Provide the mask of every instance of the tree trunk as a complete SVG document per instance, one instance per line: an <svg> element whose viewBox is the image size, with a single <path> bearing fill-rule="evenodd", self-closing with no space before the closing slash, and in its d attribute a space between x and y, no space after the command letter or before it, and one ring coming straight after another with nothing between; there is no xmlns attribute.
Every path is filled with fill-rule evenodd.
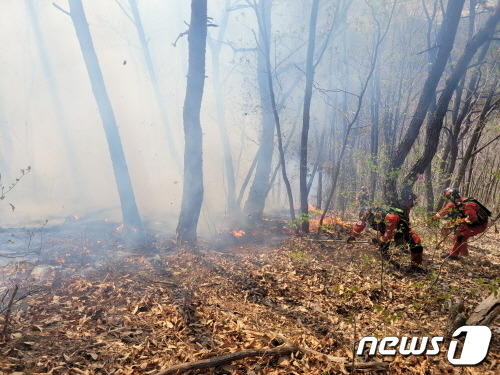
<svg viewBox="0 0 500 375"><path fill-rule="evenodd" d="M181 169L181 161L176 147L174 141L169 121L165 103L160 88L159 82L145 35L140 15L137 4L137 0L129 0L130 5L135 26L136 26L138 37L150 80L152 84L157 106L159 110L161 120L165 130L169 152L179 172Z"/></svg>
<svg viewBox="0 0 500 375"><path fill-rule="evenodd" d="M45 45L45 41L40 26L39 19L36 15L35 8L35 2L29 0L25 0L25 4L31 25L33 29L36 42L37 51L47 84L53 104L53 108L59 130L62 136L64 151L67 156L67 160L72 182L75 190L79 197L84 201L88 199L88 193L84 183L80 172L81 168L81 163L75 154L73 144L70 140L70 136L66 124L65 108L61 101L61 96L54 78L56 76L54 73L50 63L50 55L46 52L48 51Z"/></svg>
<svg viewBox="0 0 500 375"><path fill-rule="evenodd" d="M202 133L200 118L201 105L204 87L207 26L207 0L191 0L191 19L188 33L189 53L189 61L186 94L184 103L183 116L185 142L184 163L183 193L179 220L176 232L178 245L196 246L197 240L197 228L204 194L203 181Z"/></svg>
<svg viewBox="0 0 500 375"><path fill-rule="evenodd" d="M434 116L427 130L425 147L423 155L419 159L412 168L405 181L409 184L413 184L418 174L423 172L431 162L437 150L440 134L450 101L455 90L460 80L465 73L470 62L480 46L486 42L494 34L497 23L500 21L500 2L499 2L492 16L489 17L484 27L468 42L462 55L456 64L453 72L446 82L444 89L439 98Z"/></svg>
<svg viewBox="0 0 500 375"><path fill-rule="evenodd" d="M319 0L313 0L311 11L309 29L309 34L306 64L306 72L305 76L306 80L303 109L303 121L301 137L300 158L300 203L302 218L301 228L304 233L309 233L308 206L307 174L308 170L308 136L310 125L310 111L312 96L312 89L314 78L315 66L313 60L315 48L316 36L316 27L318 15Z"/></svg>
<svg viewBox="0 0 500 375"><path fill-rule="evenodd" d="M419 133L426 116L428 108L431 103L434 93L446 66L450 54L453 48L455 37L465 0L448 1L445 17L437 39L440 41L439 48L436 57L422 89L418 103L407 131L402 141L397 148L391 160L389 167L389 172L385 182L384 193L386 202L393 204L397 202L397 177L399 168L402 166L412 147Z"/></svg>
<svg viewBox="0 0 500 375"><path fill-rule="evenodd" d="M132 185L116 121L109 97L107 93L102 74L92 40L88 24L85 15L81 0L69 0L71 16L84 58L92 89L101 117L108 145L122 210L123 222L126 227L133 227L142 232L142 223L136 203Z"/></svg>
<svg viewBox="0 0 500 375"><path fill-rule="evenodd" d="M370 148L371 162L370 166L371 170L370 177L370 196L371 202L374 202L377 183L378 175L378 163L379 141L379 114L381 94L380 85L380 69L375 69L372 87L371 108L371 121Z"/></svg>
<svg viewBox="0 0 500 375"><path fill-rule="evenodd" d="M467 166L469 162L473 156L473 152L479 142L482 132L487 122L488 117L491 113L492 107L492 102L494 97L496 93L498 81L498 76L496 76L495 81L491 85L489 92L482 109L477 126L475 128L468 146L462 160L459 170L457 174L457 178L454 185L458 188L462 182Z"/></svg>
<svg viewBox="0 0 500 375"><path fill-rule="evenodd" d="M228 19L228 9L230 5L230 1L226 0L226 4L224 8L224 13L221 21L218 26L218 35L216 40L208 39L208 44L211 50L213 75L212 79L216 103L217 123L219 127L223 153L227 187L227 207L229 215L233 217L239 215L239 205L236 204L236 198L235 175L231 148L225 117L225 112L224 93L222 87L222 81L220 77L220 57L221 45L224 41L224 37L226 30Z"/></svg>
<svg viewBox="0 0 500 375"><path fill-rule="evenodd" d="M260 96L262 127L262 133L258 156L258 160L254 179L250 188L248 197L244 207L244 214L247 219L251 221L255 220L261 217L264 209L268 190L269 177L271 172L271 168L274 145L274 139L275 125L271 105L269 84L266 71L267 69L265 52L259 47L258 52L257 74ZM259 45L264 46L271 42L265 39L270 37L271 29L271 9L272 1L268 0L260 0L255 9L259 23Z"/></svg>

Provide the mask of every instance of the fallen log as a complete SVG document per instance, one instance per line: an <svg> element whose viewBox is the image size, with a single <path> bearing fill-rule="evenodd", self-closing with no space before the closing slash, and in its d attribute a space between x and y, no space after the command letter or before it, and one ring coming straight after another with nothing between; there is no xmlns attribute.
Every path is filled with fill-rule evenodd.
<svg viewBox="0 0 500 375"><path fill-rule="evenodd" d="M492 293L489 297L484 300L475 308L473 312L468 319L466 323L468 325L484 325L488 326L500 313L500 293Z"/></svg>

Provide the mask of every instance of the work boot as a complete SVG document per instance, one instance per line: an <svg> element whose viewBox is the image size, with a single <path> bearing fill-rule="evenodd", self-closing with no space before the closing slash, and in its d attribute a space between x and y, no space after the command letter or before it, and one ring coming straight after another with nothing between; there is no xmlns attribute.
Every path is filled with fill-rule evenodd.
<svg viewBox="0 0 500 375"><path fill-rule="evenodd" d="M414 264L412 264L409 268L408 272L411 273L418 273L423 274L427 273L427 270L422 267L422 266Z"/></svg>

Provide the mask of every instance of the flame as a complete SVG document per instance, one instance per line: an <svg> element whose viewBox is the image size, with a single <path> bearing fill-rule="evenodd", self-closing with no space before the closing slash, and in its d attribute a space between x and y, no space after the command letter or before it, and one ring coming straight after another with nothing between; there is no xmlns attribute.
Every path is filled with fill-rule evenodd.
<svg viewBox="0 0 500 375"><path fill-rule="evenodd" d="M346 228L350 228L350 225L346 222L341 219L341 218L334 216L326 216L324 220L323 221L323 227L330 228L328 229L338 226ZM318 219L311 219L309 222L309 229L312 233L313 232L317 231L319 226L320 218L316 218Z"/></svg>
<svg viewBox="0 0 500 375"><path fill-rule="evenodd" d="M234 230L229 233L235 237L241 237L245 235L245 231L241 230Z"/></svg>
<svg viewBox="0 0 500 375"><path fill-rule="evenodd" d="M124 228L124 224L122 224L116 228L114 229L119 232L123 230Z"/></svg>
<svg viewBox="0 0 500 375"><path fill-rule="evenodd" d="M58 257L54 258L55 261L62 264L63 263L67 262L66 261L63 257Z"/></svg>

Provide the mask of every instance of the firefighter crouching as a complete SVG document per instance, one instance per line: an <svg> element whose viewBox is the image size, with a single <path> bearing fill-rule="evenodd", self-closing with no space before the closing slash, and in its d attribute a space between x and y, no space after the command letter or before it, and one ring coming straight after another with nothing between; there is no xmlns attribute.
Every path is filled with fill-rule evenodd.
<svg viewBox="0 0 500 375"><path fill-rule="evenodd" d="M446 204L443 209L430 218L432 222L442 218L449 220L447 226L454 228L454 242L453 246L448 253L442 255L442 257L457 260L461 256L468 256L468 239L485 231L488 225L488 217L492 214L487 208L473 198L468 198L462 197L457 189L453 188L448 188L444 190L444 195L450 202Z"/></svg>
<svg viewBox="0 0 500 375"><path fill-rule="evenodd" d="M347 240L348 243L352 241L369 225L378 232L378 237L371 242L378 245L383 257L388 257L389 253L389 247L393 241L399 246L408 244L411 252L411 263L410 270L418 272L425 272L422 267L423 255L423 249L420 238L410 227L408 218L406 217L401 209L391 208L384 210L380 208L367 208L360 215L360 220L353 228L350 236Z"/></svg>

